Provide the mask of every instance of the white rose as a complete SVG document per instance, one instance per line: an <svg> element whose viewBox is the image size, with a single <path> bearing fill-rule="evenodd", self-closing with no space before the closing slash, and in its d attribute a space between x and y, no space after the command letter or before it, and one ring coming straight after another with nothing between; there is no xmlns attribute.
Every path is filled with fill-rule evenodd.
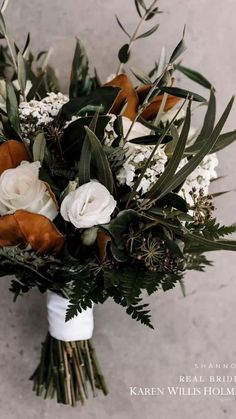
<svg viewBox="0 0 236 419"><path fill-rule="evenodd" d="M56 217L58 213L57 206L50 193L45 183L39 179L39 174L40 162L28 163L30 162L23 162L16 168L5 170L0 177L0 215L12 214L19 209L26 210L30 212L43 215L52 220Z"/></svg>
<svg viewBox="0 0 236 419"><path fill-rule="evenodd" d="M70 192L65 198L62 203L60 212L63 218L67 221L71 222L76 228L89 228L100 224L104 224L110 222L110 217L116 206L116 201L106 188L106 187L97 181L93 180L81 186L74 191Z"/></svg>

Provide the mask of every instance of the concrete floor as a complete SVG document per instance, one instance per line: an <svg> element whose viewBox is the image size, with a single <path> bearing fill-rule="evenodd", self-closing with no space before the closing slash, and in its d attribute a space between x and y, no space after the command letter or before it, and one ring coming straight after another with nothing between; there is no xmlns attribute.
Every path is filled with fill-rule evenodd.
<svg viewBox="0 0 236 419"><path fill-rule="evenodd" d="M206 378L210 375L236 375L234 368L224 369L210 368L199 370L195 364L224 363L236 365L235 275L236 261L235 254L218 252L211 255L216 264L204 274L193 273L186 278L187 297L183 299L179 287L166 294L161 293L150 298L155 329L151 331L131 319L117 306L111 302L96 308L96 323L94 339L99 357L110 386L110 395L92 400L85 407L72 409L59 406L53 401L46 402L36 397L31 391L31 384L28 379L38 360L40 346L47 329L44 297L35 292L13 304L12 297L8 291L9 278L2 278L0 284L0 337L0 419L27 419L62 418L105 419L214 419L235 419L236 411L234 396L147 396L130 396L130 386L143 387L165 387L178 385L180 375L202 375ZM29 29L32 34L32 45L39 50L55 43L54 63L61 61L59 69L65 85L72 43L67 38L76 35L83 39L91 57L103 79L114 70L117 49L126 40L115 23L113 16L116 12L129 29L136 20L132 1L122 0L100 0L74 1L19 0L10 4L6 17L13 36L23 44L24 36ZM220 111L232 93L236 92L236 69L235 26L236 0L197 0L172 0L168 2L160 1L165 14L160 16L161 28L150 41L140 42L133 55L132 65L149 69L165 43L169 52L180 38L183 27L187 22L187 46L185 64L202 71L216 86ZM213 187L219 190L235 189L236 168L235 161L236 144L220 153L220 175L228 175ZM217 199L218 216L223 223L235 222L236 216L236 190ZM236 105L226 128L236 129ZM196 383L195 387L203 388L204 384Z"/></svg>

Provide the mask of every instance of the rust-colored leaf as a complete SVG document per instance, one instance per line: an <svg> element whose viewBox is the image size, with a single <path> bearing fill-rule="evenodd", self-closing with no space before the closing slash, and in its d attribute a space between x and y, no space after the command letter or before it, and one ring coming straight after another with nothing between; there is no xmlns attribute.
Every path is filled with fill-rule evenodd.
<svg viewBox="0 0 236 419"><path fill-rule="evenodd" d="M13 214L0 217L0 247L6 246L25 245L30 245L32 249L40 253L49 252L54 252L58 254L61 250L65 240L64 236L60 233L52 222L45 216L28 212L24 210L18 210Z"/></svg>
<svg viewBox="0 0 236 419"><path fill-rule="evenodd" d="M107 253L107 246L110 241L111 241L111 237L105 232L101 230L99 230L97 234L97 242L99 259L102 264L106 259Z"/></svg>
<svg viewBox="0 0 236 419"><path fill-rule="evenodd" d="M25 146L23 143L15 140L8 140L6 141L0 145L0 175L6 170L8 169L15 168L23 161L29 161L29 156Z"/></svg>
<svg viewBox="0 0 236 419"><path fill-rule="evenodd" d="M162 95L158 95L152 100L150 104L143 112L141 116L145 119L147 120L151 120L155 118L160 108L163 97L163 93ZM143 102L148 93L152 87L152 85L148 84L137 89L137 92L140 104ZM177 97L170 95L169 94L164 108L165 112L173 108L181 99Z"/></svg>

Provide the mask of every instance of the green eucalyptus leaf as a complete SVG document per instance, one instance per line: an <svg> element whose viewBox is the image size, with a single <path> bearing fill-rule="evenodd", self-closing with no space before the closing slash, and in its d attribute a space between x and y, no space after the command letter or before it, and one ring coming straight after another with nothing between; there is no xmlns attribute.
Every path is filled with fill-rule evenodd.
<svg viewBox="0 0 236 419"><path fill-rule="evenodd" d="M174 65L174 68L179 71L190 79L196 82L202 86L208 89L212 89L213 87L211 83L200 73L194 70L183 66L179 64L175 64L177 65Z"/></svg>
<svg viewBox="0 0 236 419"><path fill-rule="evenodd" d="M174 87L160 86L160 89L161 91L177 97L184 98L189 98L191 97L193 101L202 102L206 102L206 99L198 94L194 93L195 92L190 91L180 88Z"/></svg>
<svg viewBox="0 0 236 419"><path fill-rule="evenodd" d="M109 191L111 194L113 191L113 178L110 166L105 153L101 144L101 143L93 131L91 131L89 127L85 126L85 129L91 144L91 150L92 154L96 160L97 172L97 177L98 179Z"/></svg>
<svg viewBox="0 0 236 419"><path fill-rule="evenodd" d="M36 136L33 143L33 160L35 161L39 161L42 163L44 159L46 146L46 140L43 132L39 132Z"/></svg>
<svg viewBox="0 0 236 419"><path fill-rule="evenodd" d="M12 127L19 136L20 136L20 121L18 107L18 102L15 90L12 83L10 81L6 81L6 92L7 96L6 101L6 106L8 118L10 123Z"/></svg>
<svg viewBox="0 0 236 419"><path fill-rule="evenodd" d="M121 63L125 64L126 63L127 63L130 57L129 44L124 44L120 49L118 53L118 57Z"/></svg>
<svg viewBox="0 0 236 419"><path fill-rule="evenodd" d="M136 40L148 37L154 33L156 32L160 25L158 24L157 24L154 26L149 30L143 33L135 38Z"/></svg>

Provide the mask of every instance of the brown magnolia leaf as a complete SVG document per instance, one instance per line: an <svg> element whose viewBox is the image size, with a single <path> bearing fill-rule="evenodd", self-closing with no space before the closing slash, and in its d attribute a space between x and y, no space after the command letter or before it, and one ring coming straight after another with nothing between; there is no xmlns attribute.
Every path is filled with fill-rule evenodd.
<svg viewBox="0 0 236 419"><path fill-rule="evenodd" d="M97 242L99 258L100 262L102 263L106 260L107 252L107 246L110 241L111 241L111 237L105 232L101 230L98 230L97 237Z"/></svg>
<svg viewBox="0 0 236 419"><path fill-rule="evenodd" d="M24 210L18 210L13 214L0 217L0 247L7 246L26 245L30 245L34 251L41 253L48 252L54 252L58 254L61 250L65 240L64 236L60 233L52 222L45 216L28 212Z"/></svg>
<svg viewBox="0 0 236 419"><path fill-rule="evenodd" d="M159 95L157 95L151 102L143 112L141 116L145 119L148 120L153 120L156 116L160 108L163 97L163 94ZM152 85L148 84L137 89L137 93L139 98L140 105L142 103L152 87ZM166 112L174 107L181 99L178 97L170 95L169 94L165 105L164 110Z"/></svg>
<svg viewBox="0 0 236 419"><path fill-rule="evenodd" d="M23 143L15 140L8 140L6 141L0 145L0 175L6 170L8 169L15 168L23 161L29 161L29 156L25 146Z"/></svg>
<svg viewBox="0 0 236 419"><path fill-rule="evenodd" d="M139 102L137 93L129 79L126 74L120 74L114 78L114 79L104 85L107 86L120 87L121 90L116 99L110 112L117 115L122 111L123 106L127 100L127 103L125 109L122 115L127 117L132 120L134 120L137 114Z"/></svg>

